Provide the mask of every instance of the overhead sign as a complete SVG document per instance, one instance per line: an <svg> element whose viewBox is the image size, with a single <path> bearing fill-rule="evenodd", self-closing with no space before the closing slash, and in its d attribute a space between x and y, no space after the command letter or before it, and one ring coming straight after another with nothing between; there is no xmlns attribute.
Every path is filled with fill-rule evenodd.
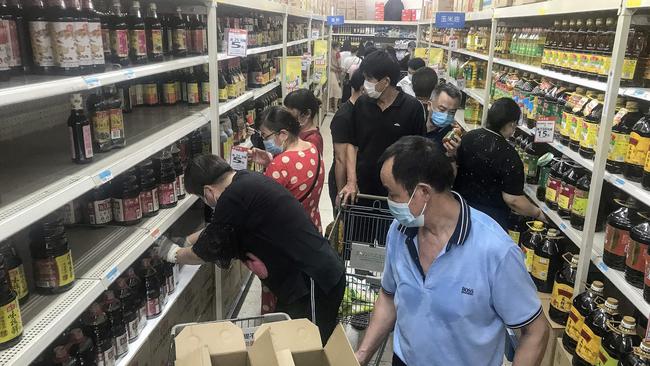
<svg viewBox="0 0 650 366"><path fill-rule="evenodd" d="M227 56L233 56L246 57L247 49L247 30L239 29L228 29L227 48Z"/></svg>
<svg viewBox="0 0 650 366"><path fill-rule="evenodd" d="M336 16L327 16L327 25L343 25L344 23L344 16L340 15Z"/></svg>
<svg viewBox="0 0 650 366"><path fill-rule="evenodd" d="M435 27L438 28L464 28L465 24L465 13L459 12L436 12Z"/></svg>

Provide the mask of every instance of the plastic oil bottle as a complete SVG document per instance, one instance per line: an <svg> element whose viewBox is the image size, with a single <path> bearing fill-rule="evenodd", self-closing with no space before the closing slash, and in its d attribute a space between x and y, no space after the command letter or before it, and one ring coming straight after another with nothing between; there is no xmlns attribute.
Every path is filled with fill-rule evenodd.
<svg viewBox="0 0 650 366"><path fill-rule="evenodd" d="M561 267L561 250L562 250L560 241L562 237L557 229L550 228L547 232L546 236L543 240L535 249L533 257L532 270L531 274L538 291L544 293L551 293L553 287L556 274Z"/></svg>
<svg viewBox="0 0 650 366"><path fill-rule="evenodd" d="M641 341L640 337L636 331L636 320L630 316L624 316L620 324L616 328L610 321L611 331L602 339L599 358L596 366L604 366L618 364L619 360L624 358L633 351L634 347L638 347Z"/></svg>
<svg viewBox="0 0 650 366"><path fill-rule="evenodd" d="M525 234L520 247L524 254L526 267L529 274L532 274L533 266L533 261L536 249L541 244L544 239L544 232L545 230L543 222L539 221L535 221L531 222L527 222L526 225L530 228Z"/></svg>
<svg viewBox="0 0 650 366"><path fill-rule="evenodd" d="M549 315L552 320L559 324L565 325L567 322L571 308L571 300L573 296L573 292L579 259L580 256L567 253L562 257L565 262L564 268L556 274L551 297L549 311ZM571 260L567 260L568 256L570 256Z"/></svg>
<svg viewBox="0 0 650 366"><path fill-rule="evenodd" d="M599 281L593 281L590 287L584 292L575 297L572 304L564 333L562 339L562 343L565 349L570 353L574 353L580 337L580 333L585 319L590 313L598 308L598 305L604 302L603 294L604 288L604 284Z"/></svg>
<svg viewBox="0 0 650 366"><path fill-rule="evenodd" d="M590 366L595 365L598 359L601 346L602 338L608 335L611 331L608 325L609 322L619 322L622 318L618 313L618 299L609 297L605 303L592 312L586 317L580 332L580 337L576 349L576 353L573 359L573 366Z"/></svg>

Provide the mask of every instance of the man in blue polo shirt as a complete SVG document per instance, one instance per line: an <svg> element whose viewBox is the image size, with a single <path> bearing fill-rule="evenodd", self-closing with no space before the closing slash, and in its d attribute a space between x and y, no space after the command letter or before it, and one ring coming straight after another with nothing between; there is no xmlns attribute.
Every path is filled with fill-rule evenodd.
<svg viewBox="0 0 650 366"><path fill-rule="evenodd" d="M442 365L479 365L498 366L502 364L505 344L506 328L520 328L521 335L513 366L538 365L543 356L548 336L548 331L534 285L525 268L521 252L499 225L487 215L470 207L461 196L450 190L454 179L452 167L446 156L434 142L423 137L410 136L402 138L388 148L380 159L382 183L388 191L389 207L395 219L387 235L387 253L381 291L365 336L357 352L357 357L363 366L367 363L385 337L394 329L394 350L393 365L423 366Z"/></svg>

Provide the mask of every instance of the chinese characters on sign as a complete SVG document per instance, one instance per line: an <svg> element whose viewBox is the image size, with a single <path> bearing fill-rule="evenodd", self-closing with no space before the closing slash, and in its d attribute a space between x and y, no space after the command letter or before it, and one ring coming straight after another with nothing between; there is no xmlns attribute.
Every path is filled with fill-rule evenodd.
<svg viewBox="0 0 650 366"><path fill-rule="evenodd" d="M237 29L228 29L227 56L233 56L246 57L247 47L247 30Z"/></svg>
<svg viewBox="0 0 650 366"><path fill-rule="evenodd" d="M435 24L437 28L464 28L465 22L465 13L455 12L437 12L436 15L436 19Z"/></svg>

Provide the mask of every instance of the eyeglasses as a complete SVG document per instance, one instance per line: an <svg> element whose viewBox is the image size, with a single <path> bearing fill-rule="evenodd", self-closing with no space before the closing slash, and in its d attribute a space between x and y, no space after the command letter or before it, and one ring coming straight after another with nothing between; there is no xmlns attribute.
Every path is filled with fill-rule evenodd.
<svg viewBox="0 0 650 366"><path fill-rule="evenodd" d="M263 140L267 140L271 137L277 134L279 133L277 132L273 132L265 136L265 134L264 136L260 130L260 136L261 136Z"/></svg>

